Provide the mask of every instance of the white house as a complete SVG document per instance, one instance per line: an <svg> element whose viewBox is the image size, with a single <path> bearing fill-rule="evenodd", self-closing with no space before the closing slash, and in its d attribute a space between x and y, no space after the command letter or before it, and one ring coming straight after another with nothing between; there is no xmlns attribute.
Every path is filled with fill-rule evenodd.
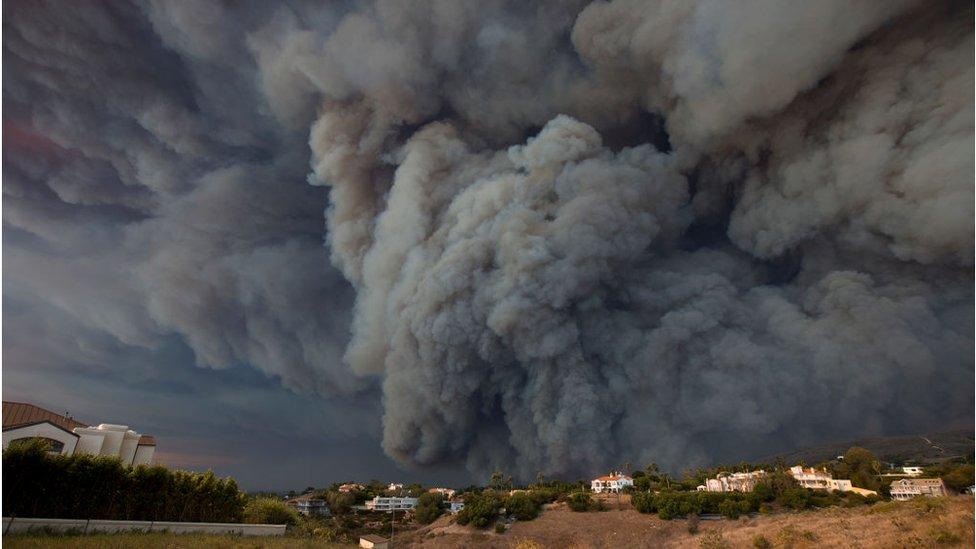
<svg viewBox="0 0 976 549"><path fill-rule="evenodd" d="M387 497L377 496L365 503L366 509L373 511L402 511L413 510L416 506L418 502L418 498L406 497Z"/></svg>
<svg viewBox="0 0 976 549"><path fill-rule="evenodd" d="M923 468L918 466L903 466L902 469L903 473L909 476L913 477L917 477L923 475Z"/></svg>
<svg viewBox="0 0 976 549"><path fill-rule="evenodd" d="M633 478L618 472L614 472L609 475L602 476L591 481L591 490L596 493L608 493L606 492L618 493L628 486L633 486Z"/></svg>
<svg viewBox="0 0 976 549"><path fill-rule="evenodd" d="M464 501L448 501L448 509L451 514L456 514L462 510L463 510L465 504Z"/></svg>
<svg viewBox="0 0 976 549"><path fill-rule="evenodd" d="M390 483L387 488L388 491L395 491L402 490L405 486L401 483Z"/></svg>
<svg viewBox="0 0 976 549"><path fill-rule="evenodd" d="M853 492L857 493L863 496L876 495L875 491L861 488L853 487L851 481L847 479L833 479L832 475L825 470L821 469L807 468L798 465L790 468L790 473L794 477L801 487L813 489L830 491Z"/></svg>
<svg viewBox="0 0 976 549"><path fill-rule="evenodd" d="M152 464L156 446L155 438L147 435L142 435L124 425L106 424L91 427L68 416L55 413L32 404L4 401L2 411L3 432L2 437L4 450L15 440L42 439L50 444L51 452L64 455L85 454L119 457L124 464L131 465Z"/></svg>
<svg viewBox="0 0 976 549"><path fill-rule="evenodd" d="M911 478L893 481L890 486L890 492L892 500L903 501L912 499L919 496L934 497L940 497L947 496L948 492L942 479L940 478Z"/></svg>
<svg viewBox="0 0 976 549"><path fill-rule="evenodd" d="M724 473L717 475L716 478L706 479L706 484L698 486L698 491L719 492L752 492L760 479L766 474L764 470L751 471L753 472Z"/></svg>

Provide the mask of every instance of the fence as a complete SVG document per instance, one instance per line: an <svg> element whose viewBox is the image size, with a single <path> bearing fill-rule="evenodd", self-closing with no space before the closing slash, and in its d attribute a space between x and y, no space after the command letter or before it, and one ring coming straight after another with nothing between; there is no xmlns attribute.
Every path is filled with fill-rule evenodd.
<svg viewBox="0 0 976 549"><path fill-rule="evenodd" d="M247 536L279 536L285 533L286 525L223 523L148 521L102 520L2 517L3 533L24 533L32 531L73 532L79 533L150 532L166 532L182 534L193 533L218 534L229 534Z"/></svg>

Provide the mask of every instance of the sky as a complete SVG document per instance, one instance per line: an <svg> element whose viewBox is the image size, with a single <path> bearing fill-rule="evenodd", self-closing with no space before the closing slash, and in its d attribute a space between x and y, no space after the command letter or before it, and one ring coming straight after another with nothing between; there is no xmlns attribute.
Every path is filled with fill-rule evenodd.
<svg viewBox="0 0 976 549"><path fill-rule="evenodd" d="M369 478L458 485L484 481L497 468L527 480L539 473L577 478L623 465L655 461L672 470L760 456L825 441L938 430L973 424L973 8L962 2L747 1L734 8L724 1L437 1L235 2L147 0L102 2L8 1L3 8L3 398L31 402L91 423L121 423L157 437L160 463L235 476L246 489L294 489Z"/></svg>

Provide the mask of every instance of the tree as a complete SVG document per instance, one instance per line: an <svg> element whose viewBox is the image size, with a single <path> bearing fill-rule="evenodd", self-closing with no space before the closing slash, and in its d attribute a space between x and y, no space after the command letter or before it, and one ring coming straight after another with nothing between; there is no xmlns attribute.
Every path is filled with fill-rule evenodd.
<svg viewBox="0 0 976 549"><path fill-rule="evenodd" d="M852 484L857 487L869 489L877 491L880 487L880 482L878 476L880 472L880 463L874 454L870 451L861 447L852 447L844 454L843 465L838 467L840 474L846 473L846 478L850 479Z"/></svg>
<svg viewBox="0 0 976 549"><path fill-rule="evenodd" d="M417 521L423 524L429 524L438 518L443 512L442 506L443 498L442 494L428 492L420 495L415 510L415 517Z"/></svg>
<svg viewBox="0 0 976 549"><path fill-rule="evenodd" d="M489 482L489 487L495 490L500 490L504 489L505 479L504 475L501 471L497 470L492 473Z"/></svg>

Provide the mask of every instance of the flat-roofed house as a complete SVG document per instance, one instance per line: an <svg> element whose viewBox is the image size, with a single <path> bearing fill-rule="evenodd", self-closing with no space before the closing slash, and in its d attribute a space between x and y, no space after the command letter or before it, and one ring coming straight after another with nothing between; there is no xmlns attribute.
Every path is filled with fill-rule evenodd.
<svg viewBox="0 0 976 549"><path fill-rule="evenodd" d="M922 496L929 497L943 497L949 495L942 478L910 478L893 481L890 486L890 495L893 500L903 501Z"/></svg>
<svg viewBox="0 0 976 549"><path fill-rule="evenodd" d="M11 443L18 440L40 439L49 443L51 452L63 455L86 454L118 457L125 465L152 464L156 446L154 437L140 434L124 425L108 424L103 423L93 427L78 421L67 415L58 414L32 404L7 401L3 401L2 408L3 433L2 437L4 450Z"/></svg>
<svg viewBox="0 0 976 549"><path fill-rule="evenodd" d="M365 504L367 510L376 511L404 511L413 510L416 506L418 502L418 498L408 497L392 497L376 496Z"/></svg>

